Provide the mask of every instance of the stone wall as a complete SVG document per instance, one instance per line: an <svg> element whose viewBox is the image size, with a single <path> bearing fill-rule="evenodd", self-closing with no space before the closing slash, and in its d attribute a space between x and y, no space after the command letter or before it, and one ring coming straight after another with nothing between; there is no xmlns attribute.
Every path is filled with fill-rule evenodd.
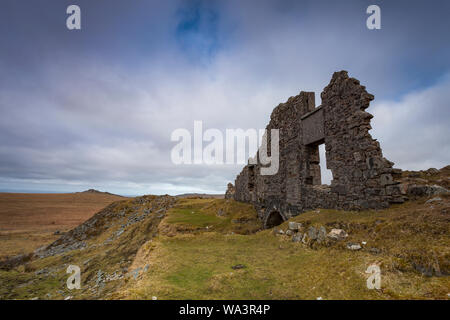
<svg viewBox="0 0 450 320"><path fill-rule="evenodd" d="M304 211L319 208L328 208L353 210L386 208L390 203L404 202L398 183L393 179L401 175L401 169L392 169L393 163L384 158L379 143L369 135L371 114L365 111L373 98L355 78L349 78L346 71L335 72L329 84L321 93L322 105L315 108L315 96L313 92L302 92L297 96L289 98L287 102L279 105L273 110L270 121L266 128L269 133L271 129L279 129L279 146L280 156L278 173L274 175L260 175L260 164L245 166L235 181L234 200L253 203L266 227L270 227L274 222L278 223L280 219L285 220ZM333 177L330 186L321 184L319 145L325 143L327 168L332 171ZM269 135L267 145L271 146Z"/></svg>
<svg viewBox="0 0 450 320"><path fill-rule="evenodd" d="M227 188L224 199L232 199L234 198L235 190L234 185L232 183L228 183Z"/></svg>

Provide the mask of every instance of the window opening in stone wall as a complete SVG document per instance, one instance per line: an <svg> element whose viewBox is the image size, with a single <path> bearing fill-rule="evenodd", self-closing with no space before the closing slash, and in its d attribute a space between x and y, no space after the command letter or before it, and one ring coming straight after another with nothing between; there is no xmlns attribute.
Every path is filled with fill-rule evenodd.
<svg viewBox="0 0 450 320"><path fill-rule="evenodd" d="M325 148L325 144L321 144L320 146L319 144L319 153L320 161L319 163L320 167L321 179L321 183L326 185L330 185L333 178L332 172L331 170L327 168L326 159Z"/></svg>

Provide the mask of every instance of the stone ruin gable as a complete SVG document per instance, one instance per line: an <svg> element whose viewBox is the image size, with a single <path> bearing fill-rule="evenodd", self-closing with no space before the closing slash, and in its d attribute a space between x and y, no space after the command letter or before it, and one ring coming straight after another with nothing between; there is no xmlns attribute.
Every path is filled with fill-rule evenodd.
<svg viewBox="0 0 450 320"><path fill-rule="evenodd" d="M245 166L235 181L234 200L253 203L258 211L258 215L266 227L270 227L304 211L319 208L354 210L386 208L390 203L400 203L404 201L395 178L401 174L401 170L392 168L393 163L384 158L379 143L369 135L371 114L365 111L374 97L355 78L349 78L346 71L335 72L328 86L321 93L322 105L315 108L315 92L303 92L276 107L272 112L270 122L265 129L279 129L280 145L279 173L272 175L259 175L260 164ZM331 170L333 177L330 185L321 185L319 146L325 144L327 168ZM270 134L266 145L270 146Z"/></svg>

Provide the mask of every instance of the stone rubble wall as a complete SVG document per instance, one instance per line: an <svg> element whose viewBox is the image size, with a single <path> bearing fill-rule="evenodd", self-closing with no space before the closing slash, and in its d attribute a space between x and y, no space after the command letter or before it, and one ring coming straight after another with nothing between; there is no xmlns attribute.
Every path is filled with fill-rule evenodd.
<svg viewBox="0 0 450 320"><path fill-rule="evenodd" d="M225 195L225 199L232 199L234 198L235 190L234 185L232 183L228 183L227 188Z"/></svg>
<svg viewBox="0 0 450 320"><path fill-rule="evenodd" d="M279 214L285 220L302 212L317 208L326 208L352 210L375 209L385 208L391 203L400 203L404 201L396 179L401 173L401 169L393 169L393 163L384 158L379 143L369 135L371 114L365 111L374 97L355 78L349 78L346 70L334 73L329 85L321 93L322 105L316 108L314 92L302 92L297 96L289 98L287 102L279 104L272 112L270 121L266 128L268 133L272 129L279 129L279 144L280 156L278 173L274 175L260 175L260 164L245 166L235 181L234 200L253 203L257 209L260 219L266 224L271 214ZM332 171L333 179L330 185L321 185L319 146L325 144L327 168ZM270 134L266 145L270 146Z"/></svg>

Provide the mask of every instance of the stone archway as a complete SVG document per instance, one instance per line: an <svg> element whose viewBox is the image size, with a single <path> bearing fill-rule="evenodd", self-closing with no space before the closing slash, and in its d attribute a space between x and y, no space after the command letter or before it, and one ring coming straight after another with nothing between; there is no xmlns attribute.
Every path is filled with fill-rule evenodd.
<svg viewBox="0 0 450 320"><path fill-rule="evenodd" d="M271 228L278 225L282 224L284 221L283 217L278 210L274 210L272 211L271 211L266 220L265 227L266 228Z"/></svg>

